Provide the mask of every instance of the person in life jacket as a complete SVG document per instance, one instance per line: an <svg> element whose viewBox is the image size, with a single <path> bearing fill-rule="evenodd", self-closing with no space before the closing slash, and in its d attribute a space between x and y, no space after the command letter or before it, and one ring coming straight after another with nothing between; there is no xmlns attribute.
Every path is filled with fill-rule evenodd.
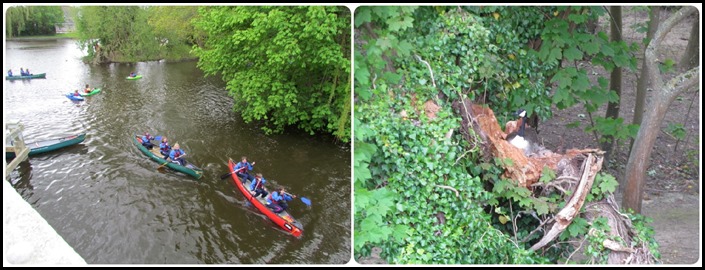
<svg viewBox="0 0 705 270"><path fill-rule="evenodd" d="M178 163L182 166L185 166L186 161L182 158L187 154L182 150L181 151L180 146L177 142L173 147L169 155L168 159L170 159L174 162Z"/></svg>
<svg viewBox="0 0 705 270"><path fill-rule="evenodd" d="M154 146L151 142L151 140L154 140L155 138L151 136L148 132L145 132L145 135L141 137L142 141L142 145L146 147L146 148L151 150Z"/></svg>
<svg viewBox="0 0 705 270"><path fill-rule="evenodd" d="M159 146L160 148L160 152L164 157L165 159L169 156L171 151L171 147L168 143L168 139L166 137L162 137L162 138L161 142Z"/></svg>
<svg viewBox="0 0 705 270"><path fill-rule="evenodd" d="M90 88L88 83L87 85L86 83L84 90L85 93L90 93L93 89Z"/></svg>
<svg viewBox="0 0 705 270"><path fill-rule="evenodd" d="M21 76L25 76L26 74L23 68L21 66L20 72Z"/></svg>
<svg viewBox="0 0 705 270"><path fill-rule="evenodd" d="M14 76L13 75L12 71L13 70L9 69L7 75L10 77Z"/></svg>
<svg viewBox="0 0 705 270"><path fill-rule="evenodd" d="M75 93L74 91L73 96L80 96L79 92L77 91L79 90L75 90Z"/></svg>
<svg viewBox="0 0 705 270"><path fill-rule="evenodd" d="M234 169L236 171L236 175L241 178L243 183L246 183L246 180L254 181L254 177L253 176L249 174L249 171L253 170L253 166L256 162L249 163L246 156L243 156L240 163L239 161L235 166ZM238 171L238 169L243 168L244 166L244 169Z"/></svg>
<svg viewBox="0 0 705 270"><path fill-rule="evenodd" d="M264 185L266 181L263 177L261 173L257 173L255 177L255 180L251 183L250 187L251 193L255 198L260 195L264 200L268 194L268 193L264 187Z"/></svg>
<svg viewBox="0 0 705 270"><path fill-rule="evenodd" d="M297 196L288 194L283 187L279 187L278 189L267 196L266 200L267 202L267 206L272 209L274 213L279 213L289 208L287 202L292 200Z"/></svg>

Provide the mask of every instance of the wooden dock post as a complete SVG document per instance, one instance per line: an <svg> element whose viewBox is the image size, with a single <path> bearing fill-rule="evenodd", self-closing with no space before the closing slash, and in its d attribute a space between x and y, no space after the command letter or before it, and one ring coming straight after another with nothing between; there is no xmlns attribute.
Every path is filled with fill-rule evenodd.
<svg viewBox="0 0 705 270"><path fill-rule="evenodd" d="M6 145L6 152L15 152L15 158L8 164L6 158L5 163L6 169L6 173L5 177L7 178L10 172L14 170L20 163L28 159L28 155L30 150L25 144L22 134L22 130L25 129L23 125L17 121L7 122L7 139L10 140L11 145L9 146Z"/></svg>

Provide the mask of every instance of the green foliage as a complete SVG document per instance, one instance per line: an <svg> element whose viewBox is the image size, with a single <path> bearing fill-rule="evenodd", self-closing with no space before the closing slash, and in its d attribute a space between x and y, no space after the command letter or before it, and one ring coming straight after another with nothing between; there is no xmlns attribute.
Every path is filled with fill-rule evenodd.
<svg viewBox="0 0 705 270"><path fill-rule="evenodd" d="M585 129L587 133L588 132L596 131L603 135L610 136L618 140L622 140L630 138L635 139L638 132L639 125L635 124L631 124L625 125L623 118L615 118L595 117L595 126L588 127Z"/></svg>
<svg viewBox="0 0 705 270"><path fill-rule="evenodd" d="M636 62L630 54L636 46L610 42L604 32L597 35L585 32L584 23L605 14L601 7L514 7L492 6L472 7L360 6L355 13L355 156L355 256L367 256L372 246L382 247L382 257L391 263L436 264L469 264L538 263L557 262L576 248L566 242L557 243L536 255L527 249L542 237L533 230L564 205L567 194L552 193L540 197L503 176L502 166L514 161L495 159L493 164L481 160L477 142L469 142L453 131L461 128L460 121L450 108L450 103L469 99L489 104L501 122L519 107L544 118L550 117L553 103L562 108L584 103L590 113L610 101L619 101L616 92L608 90L608 79L598 78L596 85L590 81L586 68L577 63L588 57L606 69L617 67L636 68ZM595 200L615 189L616 182L612 176L600 176L591 199ZM567 240L583 237L593 226L579 217L563 237ZM604 121L605 131L625 138L637 129L630 127L616 127L615 122ZM424 103L432 100L441 107L434 119L428 116ZM546 184L555 178L555 172L545 168L540 182ZM373 194L384 194L385 201L391 197L395 207L390 207ZM469 138L477 137L469 129ZM384 207L376 209L378 203Z"/></svg>
<svg viewBox="0 0 705 270"><path fill-rule="evenodd" d="M458 119L446 108L438 112L438 118L430 120L423 114L418 114L421 102L415 102L403 94L404 90L393 94L398 102L389 103L379 100L357 105L355 116L356 140L356 146L362 146L364 152L362 160L367 161L368 145L374 145L378 148L369 159L370 177L356 177L355 197L356 201L355 250L357 255L364 255L371 245L382 246L384 257L392 263L415 264L531 263L544 262L523 249L516 249L502 232L491 227L489 217L482 210L481 203L489 199L489 194L484 191L479 176L470 173L481 169L468 161L477 158L477 149L467 151L468 159L458 157L467 145L460 136L445 138L447 131L458 126ZM407 111L410 116L405 119L389 111ZM355 171L366 165L356 157ZM382 197L394 200L393 208L388 202L380 201ZM457 193L444 187L454 188ZM375 197L373 193L382 194Z"/></svg>
<svg viewBox="0 0 705 270"><path fill-rule="evenodd" d="M62 23L64 22L64 14L60 6L9 6L6 11L5 21L6 29L6 36L9 38L17 36L30 36L55 34L55 24Z"/></svg>
<svg viewBox="0 0 705 270"><path fill-rule="evenodd" d="M686 135L686 131L684 125L680 123L669 123L665 131L672 136L677 139L682 140L684 139Z"/></svg>
<svg viewBox="0 0 705 270"><path fill-rule="evenodd" d="M661 260L661 255L658 250L659 246L655 238L655 232L653 227L648 224L653 222L653 219L647 217L639 214L636 214L630 211L627 214L631 220L633 228L636 232L630 244L633 246L640 246L644 244L648 246L649 250L654 256L657 260Z"/></svg>
<svg viewBox="0 0 705 270"><path fill-rule="evenodd" d="M134 6L83 6L79 8L76 26L80 36L78 42L80 47L88 52L87 59L101 62L105 61L122 62L134 62L146 59L158 59L160 55L159 42L155 37L152 29L147 23L148 14L145 8Z"/></svg>
<svg viewBox="0 0 705 270"><path fill-rule="evenodd" d="M150 6L147 10L149 15L147 23L153 30L156 39L160 41L160 46L164 58L169 59L178 59L190 56L190 51L192 46L202 44L205 37L203 32L197 30L193 22L198 16L198 6Z"/></svg>
<svg viewBox="0 0 705 270"><path fill-rule="evenodd" d="M672 59L668 58L664 61L659 63L658 68L659 66L659 70L663 73L667 73L670 72L674 70L673 65L674 67L675 61Z"/></svg>
<svg viewBox="0 0 705 270"><path fill-rule="evenodd" d="M609 250L603 246L604 239L610 238L613 240L619 240L609 236L610 227L608 223L606 218L601 217L594 220L592 224L592 231L588 232L588 229L585 227L581 228L579 233L586 235L587 244L585 248L585 254L588 258L588 263L594 264L595 263L606 263L608 259ZM571 224L569 227L573 225Z"/></svg>
<svg viewBox="0 0 705 270"><path fill-rule="evenodd" d="M271 7L265 6L209 6L199 8L200 15L194 20L197 31L203 31L207 38L203 46L194 46L193 51L199 58L198 66L208 75L220 74L227 83L227 88L235 101L234 110L240 112L245 122L264 121L266 133L282 132L287 126L295 126L313 135L317 132L333 133L338 139L347 142L350 137L351 90L350 85L350 11L347 7L324 6Z"/></svg>

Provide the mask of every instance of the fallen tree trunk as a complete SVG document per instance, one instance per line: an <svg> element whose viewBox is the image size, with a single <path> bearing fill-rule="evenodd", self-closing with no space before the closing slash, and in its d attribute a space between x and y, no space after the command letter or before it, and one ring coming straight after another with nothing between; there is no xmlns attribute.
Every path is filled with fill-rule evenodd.
<svg viewBox="0 0 705 270"><path fill-rule="evenodd" d="M473 145L479 145L483 151L483 158L490 161L494 158L511 159L513 162L501 162L505 170L504 177L514 180L517 185L532 190L540 190L534 196L548 196L557 190L563 194L566 204L564 208L559 210L551 217L544 219L540 226L551 227L539 241L531 246L530 250L535 251L545 249L579 216L591 222L600 217L606 218L611 229L609 234L612 238L606 238L602 244L604 248L610 250L608 264L652 264L658 262L645 244L638 244L634 246L624 246L611 239L621 239L630 245L636 232L627 216L618 211L618 207L611 194L606 194L601 201L585 203L586 197L591 191L597 175L602 168L604 151L597 149L570 149L562 154L554 153L544 148L528 154L506 141L506 133L502 130L491 109L468 101L461 102L457 101L452 106L462 118L462 128L459 132ZM538 183L545 166L556 172L556 178L548 183ZM544 228L537 228L533 231L540 231ZM581 216L581 208L585 210ZM591 229L589 234L596 230Z"/></svg>

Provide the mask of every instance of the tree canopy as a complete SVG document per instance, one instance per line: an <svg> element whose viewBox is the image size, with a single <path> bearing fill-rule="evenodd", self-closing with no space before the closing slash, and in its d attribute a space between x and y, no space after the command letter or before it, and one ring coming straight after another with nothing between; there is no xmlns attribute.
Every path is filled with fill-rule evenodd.
<svg viewBox="0 0 705 270"><path fill-rule="evenodd" d="M199 58L198 66L208 75L220 74L235 102L234 110L240 112L245 121L262 121L267 125L263 128L267 133L280 132L289 126L295 126L313 135L317 132L333 133L339 140L348 141L350 136L350 100L351 96L350 81L350 11L347 7L321 6L270 7L265 6L200 7L200 16L195 21L196 28L205 33L206 39L203 47L194 47L194 52Z"/></svg>
<svg viewBox="0 0 705 270"><path fill-rule="evenodd" d="M55 24L62 23L64 22L64 14L60 6L12 6L7 9L5 18L6 22L6 37L56 34Z"/></svg>

